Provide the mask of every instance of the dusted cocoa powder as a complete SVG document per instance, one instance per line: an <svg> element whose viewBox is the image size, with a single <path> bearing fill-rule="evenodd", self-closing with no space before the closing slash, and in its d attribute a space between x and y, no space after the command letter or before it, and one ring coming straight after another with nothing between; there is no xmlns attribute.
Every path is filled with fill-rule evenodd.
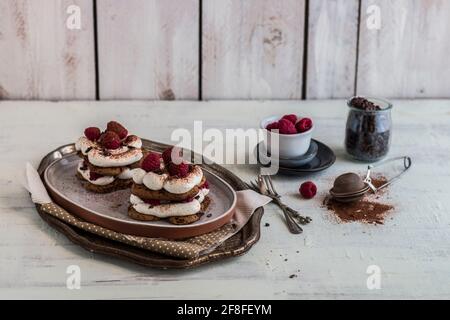
<svg viewBox="0 0 450 320"><path fill-rule="evenodd" d="M371 224L383 224L386 214L395 208L391 205L385 204L372 201L368 195L364 199L353 203L342 203L330 198L326 198L323 203L324 207L331 211L343 222L359 222ZM379 187L386 183L387 179L382 176L378 176L372 179L372 182L375 187Z"/></svg>
<svg viewBox="0 0 450 320"><path fill-rule="evenodd" d="M362 200L357 202L351 203L341 203L336 201L332 199L325 199L324 204L328 210L333 211L339 219L343 222L360 222L372 224L383 224L385 216L389 211L393 209L393 206L385 204L374 202L367 200Z"/></svg>
<svg viewBox="0 0 450 320"><path fill-rule="evenodd" d="M377 177L372 177L372 184L377 188L378 188L387 183L388 181L386 177L382 176L375 176ZM383 189L381 190L385 190L387 189Z"/></svg>

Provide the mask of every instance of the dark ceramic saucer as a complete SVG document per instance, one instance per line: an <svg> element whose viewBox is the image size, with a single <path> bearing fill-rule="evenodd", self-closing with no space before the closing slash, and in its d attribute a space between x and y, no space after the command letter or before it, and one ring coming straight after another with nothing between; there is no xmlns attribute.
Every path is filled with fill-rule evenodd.
<svg viewBox="0 0 450 320"><path fill-rule="evenodd" d="M315 140L311 141L316 143L318 148L316 154L310 161L305 164L300 165L296 167L287 167L282 165L282 163L279 164L279 173L287 175L303 175L311 173L319 172L327 169L333 165L336 159L334 152L327 146L319 141ZM260 153L259 149L261 144L259 144L255 149L258 162L260 164L267 167L270 166L264 159L260 158ZM265 164L261 163L264 162Z"/></svg>
<svg viewBox="0 0 450 320"><path fill-rule="evenodd" d="M307 152L302 156L294 158L288 159L278 158L280 166L287 168L297 168L307 164L313 160L317 154L318 150L318 145L313 139ZM264 143L260 143L257 147L256 150L261 163L270 163L271 159L271 155L267 151Z"/></svg>

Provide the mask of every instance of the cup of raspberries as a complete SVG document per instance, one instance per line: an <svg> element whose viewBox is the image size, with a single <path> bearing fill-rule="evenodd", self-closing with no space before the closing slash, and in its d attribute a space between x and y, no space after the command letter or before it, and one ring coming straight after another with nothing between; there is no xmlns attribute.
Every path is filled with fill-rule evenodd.
<svg viewBox="0 0 450 320"><path fill-rule="evenodd" d="M261 121L261 129L268 131L265 137L264 143L267 151L271 153L271 157L277 156L271 152L279 149L278 159L293 159L305 155L310 147L314 126L313 122L310 118L298 116L294 114L289 114L289 115L269 117ZM272 144L278 140L279 147L275 148Z"/></svg>

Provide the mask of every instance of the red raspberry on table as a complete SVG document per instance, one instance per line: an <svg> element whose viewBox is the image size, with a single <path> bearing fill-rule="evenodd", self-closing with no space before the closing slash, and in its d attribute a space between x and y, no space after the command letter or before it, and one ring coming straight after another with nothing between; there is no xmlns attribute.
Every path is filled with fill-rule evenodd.
<svg viewBox="0 0 450 320"><path fill-rule="evenodd" d="M165 164L168 164L172 162L178 163L182 161L183 153L183 152L182 148L176 147L171 147L167 149L162 153L162 157L163 159ZM173 151L176 158L172 159L172 155Z"/></svg>
<svg viewBox="0 0 450 320"><path fill-rule="evenodd" d="M296 125L296 129L298 133L303 133L308 131L313 127L313 123L311 119L307 118L302 118Z"/></svg>
<svg viewBox="0 0 450 320"><path fill-rule="evenodd" d="M109 121L107 125L107 130L105 131L110 131L114 132L118 135L120 139L124 139L127 137L128 133L127 129L125 128L119 123L115 121Z"/></svg>
<svg viewBox="0 0 450 320"><path fill-rule="evenodd" d="M141 168L147 172L154 172L160 170L160 161L161 157L160 154L159 154L151 152L145 157L146 158L142 161Z"/></svg>
<svg viewBox="0 0 450 320"><path fill-rule="evenodd" d="M119 137L116 133L111 131L107 131L107 132L103 134L101 138L100 143L104 148L109 149L113 149L111 150L118 149L121 145L121 141Z"/></svg>
<svg viewBox="0 0 450 320"><path fill-rule="evenodd" d="M286 115L281 118L289 121L295 125L298 119L298 117L294 114L288 114L290 115Z"/></svg>
<svg viewBox="0 0 450 320"><path fill-rule="evenodd" d="M161 204L161 201L159 200L150 199L148 200L144 200L145 203L150 205L152 206L156 206Z"/></svg>
<svg viewBox="0 0 450 320"><path fill-rule="evenodd" d="M189 172L189 165L183 162L179 164L178 165L174 163L170 163L168 169L171 176L176 176L180 178L183 178L187 176Z"/></svg>
<svg viewBox="0 0 450 320"><path fill-rule="evenodd" d="M90 171L89 174L90 175L89 178L91 181L95 181L100 178L104 176L99 174L98 174L94 172Z"/></svg>
<svg viewBox="0 0 450 320"><path fill-rule="evenodd" d="M279 129L279 125L278 122L273 122L275 123L272 123L268 125L267 124L266 130L270 131L277 130Z"/></svg>
<svg viewBox="0 0 450 320"><path fill-rule="evenodd" d="M281 134L290 135L298 133L294 124L288 120L284 119L283 119L278 122L279 126L279 133Z"/></svg>
<svg viewBox="0 0 450 320"><path fill-rule="evenodd" d="M313 182L309 181L302 184L299 190L300 194L306 199L312 199L317 193L317 188L315 184Z"/></svg>
<svg viewBox="0 0 450 320"><path fill-rule="evenodd" d="M85 129L84 134L90 141L95 141L99 139L101 135L101 131L99 128L95 127L90 127Z"/></svg>

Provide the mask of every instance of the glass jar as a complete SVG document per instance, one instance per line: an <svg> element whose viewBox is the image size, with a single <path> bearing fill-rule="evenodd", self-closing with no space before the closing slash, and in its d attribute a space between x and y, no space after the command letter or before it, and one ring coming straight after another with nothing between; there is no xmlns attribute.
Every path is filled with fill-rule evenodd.
<svg viewBox="0 0 450 320"><path fill-rule="evenodd" d="M346 132L345 145L347 153L357 160L367 162L375 162L382 159L387 155L389 151L392 133L392 127L391 112L393 105L389 102L385 100L376 98L366 98L371 102L379 106L381 110L365 110L356 108L351 105L352 98L348 100L347 104L350 109L348 115L346 127Z"/></svg>

